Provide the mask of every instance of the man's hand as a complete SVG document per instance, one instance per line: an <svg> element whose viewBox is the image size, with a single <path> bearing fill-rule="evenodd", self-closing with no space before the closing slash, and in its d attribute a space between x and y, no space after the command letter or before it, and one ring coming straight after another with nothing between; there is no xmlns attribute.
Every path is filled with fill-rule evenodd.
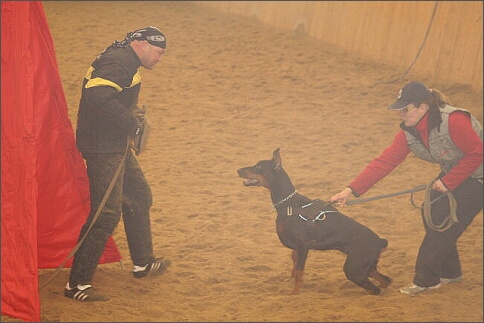
<svg viewBox="0 0 484 323"><path fill-rule="evenodd" d="M146 146L147 139L149 131L149 125L147 121L146 111L146 107L144 106L141 108L137 107L134 111L135 116L138 120L138 124L133 141L133 148L136 155L138 155L145 150Z"/></svg>

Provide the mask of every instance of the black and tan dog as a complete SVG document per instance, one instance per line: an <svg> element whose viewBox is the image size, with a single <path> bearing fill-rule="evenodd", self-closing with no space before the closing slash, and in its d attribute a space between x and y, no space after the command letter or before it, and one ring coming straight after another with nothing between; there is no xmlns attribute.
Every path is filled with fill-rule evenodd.
<svg viewBox="0 0 484 323"><path fill-rule="evenodd" d="M373 295L377 295L381 292L380 288L387 288L391 283L391 279L377 271L377 265L381 251L387 247L387 240L381 238L370 229L336 210L331 204L318 199L312 200L298 193L281 164L279 149L275 149L271 160L262 160L253 166L238 169L238 175L244 179L244 186L259 186L267 188L270 192L273 205L277 212L276 227L279 238L283 245L293 250L292 252L294 287L291 294L298 294L302 283L303 272L309 250L339 250L347 254L346 260L343 268L347 278ZM368 279L373 278L377 285Z"/></svg>

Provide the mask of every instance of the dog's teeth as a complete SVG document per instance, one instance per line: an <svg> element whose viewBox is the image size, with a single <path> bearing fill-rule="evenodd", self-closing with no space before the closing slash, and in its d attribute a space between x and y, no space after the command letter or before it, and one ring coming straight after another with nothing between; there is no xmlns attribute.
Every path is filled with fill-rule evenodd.
<svg viewBox="0 0 484 323"><path fill-rule="evenodd" d="M255 185L259 182L258 181L257 179L245 179L244 181L244 185L247 186Z"/></svg>

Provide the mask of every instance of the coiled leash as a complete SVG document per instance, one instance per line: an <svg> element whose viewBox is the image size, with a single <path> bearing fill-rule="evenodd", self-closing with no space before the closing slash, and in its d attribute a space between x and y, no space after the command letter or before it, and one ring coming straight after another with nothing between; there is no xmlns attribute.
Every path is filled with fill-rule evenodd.
<svg viewBox="0 0 484 323"><path fill-rule="evenodd" d="M58 274L65 264L70 258L74 256L74 255L82 244L86 237L88 233L91 229L98 218L113 188L116 181L119 176L124 165L128 150L130 149L130 141L128 140L127 146L124 154L122 159L119 164L113 177L101 201L91 222L89 227L86 232L82 238L70 252L63 262L57 267L51 278L46 281L40 288L41 289L50 283Z"/></svg>
<svg viewBox="0 0 484 323"><path fill-rule="evenodd" d="M426 192L424 201L423 206L423 215L424 219L429 227L435 231L443 232L450 228L453 224L459 222L456 214L457 204L455 199L450 191L445 192L434 200L430 201L430 192L433 182L430 182L426 187ZM444 218L442 222L438 225L434 224L432 220L431 211L431 204L432 204L444 196L447 196L449 202L449 206L450 212L448 216Z"/></svg>

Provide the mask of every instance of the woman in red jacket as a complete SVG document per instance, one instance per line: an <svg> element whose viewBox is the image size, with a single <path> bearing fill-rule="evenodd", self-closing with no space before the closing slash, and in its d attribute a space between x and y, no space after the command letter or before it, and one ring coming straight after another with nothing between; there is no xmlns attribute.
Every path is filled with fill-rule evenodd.
<svg viewBox="0 0 484 323"><path fill-rule="evenodd" d="M424 202L421 211L426 234L420 246L415 267L415 273L412 285L402 288L400 292L413 295L429 289L439 288L443 284L462 281L462 272L457 247L457 240L483 207L483 153L482 128L477 119L464 109L452 107L446 97L440 92L434 89L429 89L421 82L409 82L398 94L396 102L388 108L398 112L402 120L400 125L401 129L380 156L372 160L360 174L343 190L330 198L331 202L339 202L343 208L350 195L361 196L402 162L411 151L418 158L441 165L441 172L431 184L430 195L431 207ZM433 223L452 223L450 217L453 213L458 218L449 227L443 229ZM440 195L446 195L438 199Z"/></svg>

